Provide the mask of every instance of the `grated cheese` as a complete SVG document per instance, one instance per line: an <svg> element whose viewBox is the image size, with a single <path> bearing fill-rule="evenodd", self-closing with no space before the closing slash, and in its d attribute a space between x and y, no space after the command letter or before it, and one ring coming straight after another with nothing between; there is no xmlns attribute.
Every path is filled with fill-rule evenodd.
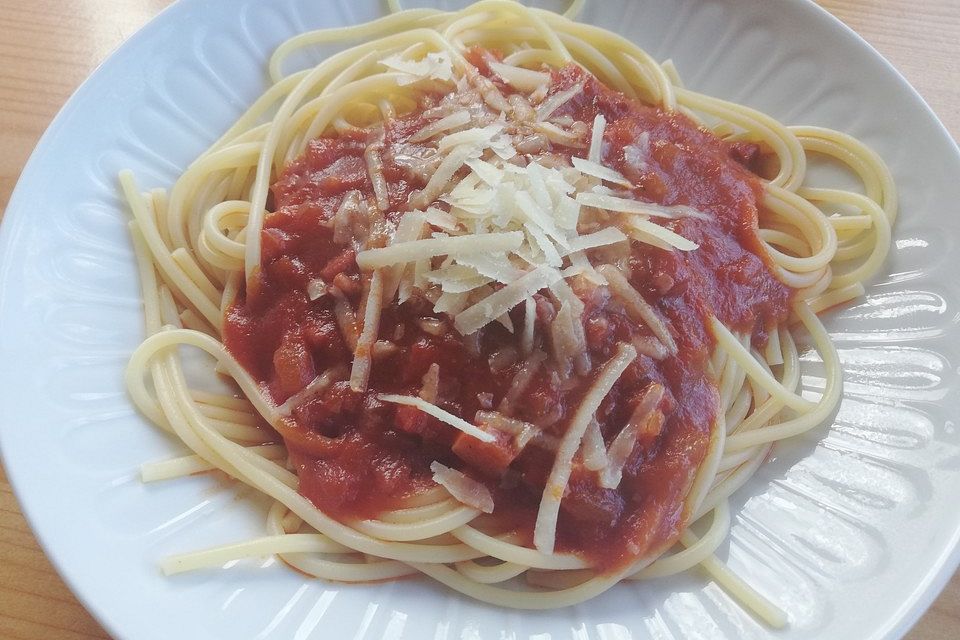
<svg viewBox="0 0 960 640"><path fill-rule="evenodd" d="M587 392L573 416L561 441L555 457L553 465L543 492L534 531L534 546L543 553L552 554L554 550L560 505L570 477L574 455L580 447L583 436L601 403L624 371L637 356L636 350L629 344L621 343L615 354L604 366L596 380Z"/></svg>
<svg viewBox="0 0 960 640"><path fill-rule="evenodd" d="M420 130L409 137L409 142L420 142L431 138L437 134L446 131L469 124L471 120L471 116L469 112L465 110L461 110L429 123Z"/></svg>
<svg viewBox="0 0 960 640"><path fill-rule="evenodd" d="M430 206L424 213L424 220L433 227L437 227L447 232L456 230L458 225L456 217L450 213L436 207ZM401 221L405 218L411 214L406 214Z"/></svg>
<svg viewBox="0 0 960 640"><path fill-rule="evenodd" d="M600 471L608 466L607 452L599 424L594 418L588 426L582 442L581 452L584 466L591 471Z"/></svg>
<svg viewBox="0 0 960 640"><path fill-rule="evenodd" d="M380 154L380 145L372 144L366 147L364 154L365 162L374 192L377 205L381 212L389 210L389 199L388 184L383 171L383 163Z"/></svg>
<svg viewBox="0 0 960 640"><path fill-rule="evenodd" d="M536 108L538 120L543 121L547 120L553 113L577 95L583 91L583 82L579 82L567 89L556 93L548 97Z"/></svg>
<svg viewBox="0 0 960 640"><path fill-rule="evenodd" d="M341 365L325 372L319 376L315 377L309 384L300 391L291 396L284 402L277 407L278 414L284 417L290 416L296 408L308 400L321 393L327 389L333 382L343 379L346 375L346 371Z"/></svg>
<svg viewBox="0 0 960 640"><path fill-rule="evenodd" d="M591 136L591 140L587 159L591 162L597 164L602 164L602 142L606 124L606 119L602 114L598 113L595 117L593 124Z"/></svg>
<svg viewBox="0 0 960 640"><path fill-rule="evenodd" d="M577 237L568 243L569 253L580 252L588 249L611 245L619 242L623 242L628 240L627 236L621 231L614 227L608 227L599 231Z"/></svg>
<svg viewBox="0 0 960 640"><path fill-rule="evenodd" d="M649 385L643 396L632 413L627 423L611 444L606 454L607 464L600 475L600 486L611 489L617 488L621 482L623 470L629 457L633 450L640 435L650 421L662 423L663 415L657 408L664 394L664 387L657 383ZM659 432L659 424L654 428Z"/></svg>
<svg viewBox="0 0 960 640"><path fill-rule="evenodd" d="M593 207L609 211L673 219L684 217L693 217L706 220L712 219L709 215L685 205L664 206L610 195L606 193L600 193L580 192L576 198L581 205Z"/></svg>
<svg viewBox="0 0 960 640"><path fill-rule="evenodd" d="M663 248L667 250L678 249L682 251L691 251L697 249L699 245L666 228L646 220L635 218L626 222L627 230L630 236L637 240Z"/></svg>
<svg viewBox="0 0 960 640"><path fill-rule="evenodd" d="M593 161L584 159L574 156L571 160L573 166L578 170L584 174L626 187L634 186L621 174L615 170ZM632 200L628 202L636 202Z"/></svg>
<svg viewBox="0 0 960 640"><path fill-rule="evenodd" d="M507 83L520 91L528 93L549 85L550 79L550 73L540 72L489 60L488 63L489 68Z"/></svg>
<svg viewBox="0 0 960 640"><path fill-rule="evenodd" d="M618 297L625 306L629 315L635 320L643 321L667 349L671 353L677 353L677 346L666 324L619 270L611 265L603 265L597 269L608 281L611 292Z"/></svg>
<svg viewBox="0 0 960 640"><path fill-rule="evenodd" d="M588 142L585 138L589 126L570 115L552 117L582 90L582 82L548 96L549 74L495 61L490 66L505 82L530 95L528 100L516 93L509 104L490 80L469 72L457 81L459 90L474 95L474 105L461 101L434 110L432 120L408 139L436 149L423 189L412 193L407 204L413 210L403 215L388 245L358 251L356 262L364 273L380 273L383 304L402 303L415 296L433 306L433 314L445 314L458 332L477 341L476 331L495 321L517 334L517 348L528 357L547 337L560 369L583 376L592 369L583 324L583 304L564 279L576 277L592 285L609 286L609 279L590 262L599 255L614 263L634 240L665 249L693 250L698 245L647 218L709 217L689 207L642 203L609 187L631 188L629 180L619 172L602 164L606 118L595 116ZM517 156L513 134L522 148L532 133L518 133L515 124L526 117L527 128L543 131L563 145L575 139L580 147L589 147L584 158L548 153L541 157ZM362 383L368 337L361 335L355 313L335 287L326 287L335 299L335 314L348 343L358 347L352 383ZM391 69L420 79L445 77L446 54L429 54L416 61L393 55L382 62ZM360 231L382 223L363 219L368 205L356 193L345 199L338 224L355 244L363 240ZM379 209L388 194L377 187L383 174L379 146L368 147L367 163ZM554 309L542 327L537 321L537 303L530 297L541 290ZM510 311L523 302L523 322L515 328ZM516 114L510 104L527 107ZM314 294L325 295L319 283ZM536 336L539 326L547 336Z"/></svg>
<svg viewBox="0 0 960 640"><path fill-rule="evenodd" d="M484 513L492 513L494 509L494 501L489 489L481 483L467 476L461 472L450 468L435 460L430 464L430 469L433 473L433 480L445 489L457 500L465 505L476 509Z"/></svg>
<svg viewBox="0 0 960 640"><path fill-rule="evenodd" d="M438 237L394 244L386 247L371 249L358 253L356 258L358 266L365 271L396 264L418 261L444 255L450 256L479 254L494 251L508 251L518 248L523 240L523 233L517 232L496 233L474 236Z"/></svg>
<svg viewBox="0 0 960 640"><path fill-rule="evenodd" d="M538 291L554 284L563 278L557 269L544 266L530 272L458 314L455 318L455 327L462 335L468 335L473 333L519 304Z"/></svg>
<svg viewBox="0 0 960 640"><path fill-rule="evenodd" d="M354 391L363 391L367 388L370 372L373 346L376 341L379 330L383 295L383 286L382 275L380 271L375 271L372 276L367 286L367 292L362 329L354 350L354 359L350 379L350 388Z"/></svg>
<svg viewBox="0 0 960 640"><path fill-rule="evenodd" d="M532 296L525 299L524 314L524 325L520 340L521 351L524 355L528 355L532 352L534 339L536 320L536 302Z"/></svg>
<svg viewBox="0 0 960 640"><path fill-rule="evenodd" d="M495 442L495 436L482 430L461 418L442 409L418 397L393 394L381 394L377 397L384 402L414 407L443 422L483 442Z"/></svg>
<svg viewBox="0 0 960 640"><path fill-rule="evenodd" d="M451 81L453 77L453 65L449 55L445 51L428 53L422 60L405 60L401 54L396 54L383 59L379 63L391 70L405 74L397 83L401 85L406 85L428 79L444 81Z"/></svg>

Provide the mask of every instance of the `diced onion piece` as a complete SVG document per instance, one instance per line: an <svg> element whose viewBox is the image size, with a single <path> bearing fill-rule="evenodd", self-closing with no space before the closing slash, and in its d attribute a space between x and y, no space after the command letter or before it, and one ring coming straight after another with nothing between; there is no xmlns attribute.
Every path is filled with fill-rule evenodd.
<svg viewBox="0 0 960 640"><path fill-rule="evenodd" d="M307 294L310 301L315 301L328 294L327 285L323 279L319 278L312 278L307 285Z"/></svg>
<svg viewBox="0 0 960 640"><path fill-rule="evenodd" d="M456 499L465 505L476 509L484 513L492 513L494 509L494 502L489 489L481 483L467 476L461 472L450 468L434 460L430 466L434 481L443 487Z"/></svg>
<svg viewBox="0 0 960 640"><path fill-rule="evenodd" d="M436 403L438 397L439 381L439 363L432 363L422 378L422 386L419 395L421 399L432 404Z"/></svg>

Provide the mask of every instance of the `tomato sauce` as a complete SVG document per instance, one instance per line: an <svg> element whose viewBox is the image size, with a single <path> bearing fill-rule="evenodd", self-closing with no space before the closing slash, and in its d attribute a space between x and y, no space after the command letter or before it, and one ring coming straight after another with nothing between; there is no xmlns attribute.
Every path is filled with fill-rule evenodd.
<svg viewBox="0 0 960 640"><path fill-rule="evenodd" d="M550 94L583 82L583 90L556 113L590 124L599 112L607 119L603 160L633 182L635 199L665 205L685 204L710 215L710 219L655 220L700 245L694 252L668 251L635 242L630 261L631 283L672 327L679 353L658 362L643 354L626 370L601 405L596 417L608 445L622 428L645 389L655 381L667 389L659 406L665 417L658 435L635 446L618 489L599 488L595 474L576 462L558 522L557 550L577 552L610 569L674 540L684 523L683 504L710 441L718 397L715 382L704 372L715 342L706 324L709 313L763 345L771 328L786 319L792 292L775 277L763 258L756 231L762 188L754 172L759 150L748 145L726 143L679 113L669 113L614 92L574 66L554 71ZM489 357L517 339L495 322L482 330L479 348L471 348L425 300L413 298L384 308L378 338L395 343L395 352L373 362L368 392L356 393L343 381L298 407L282 433L300 480L299 490L324 512L343 521L372 518L433 485L429 465L434 459L484 482L493 492L496 506L490 520L531 540L541 493L554 459L550 452L532 445L506 456L502 446L489 448L415 409L381 402L378 393L418 394L423 376L434 362L439 365L439 406L471 422L478 411L497 407L522 363L493 371ZM360 135L343 134L311 140L304 155L284 170L272 188L272 211L265 219L261 270L226 314L224 337L227 347L279 404L323 372L338 366L349 368L353 355L338 327L330 295L311 301L306 288L313 278L336 281L355 309L360 305L362 284L353 249L335 243L329 221L349 190L374 198L363 155L369 141ZM427 179L410 172L401 159L422 155L424 149L406 140L427 121L416 113L386 122L381 140L391 207L380 224L396 223L408 208L407 197ZM568 389L542 367L513 416L541 426L545 432L559 438L593 376ZM617 343L644 333L600 290L584 295L584 327L595 372L613 354ZM555 147L553 153L583 155L583 151ZM424 95L422 108L429 108L439 97ZM523 317L520 307L510 313L518 327Z"/></svg>

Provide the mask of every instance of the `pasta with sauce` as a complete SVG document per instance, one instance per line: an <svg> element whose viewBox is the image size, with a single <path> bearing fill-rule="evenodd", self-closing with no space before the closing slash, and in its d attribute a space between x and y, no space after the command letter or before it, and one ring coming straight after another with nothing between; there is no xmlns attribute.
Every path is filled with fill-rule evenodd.
<svg viewBox="0 0 960 640"><path fill-rule="evenodd" d="M842 133L814 127L787 127L760 112L684 89L671 64L659 65L635 44L605 30L506 0L483 0L459 12L404 10L364 25L305 33L279 46L269 64L272 87L166 191L141 193L129 171L121 175L143 287L147 338L132 356L126 382L142 414L183 441L193 455L143 466L146 482L217 469L273 498L265 537L171 558L162 565L168 574L273 553L305 573L331 580L362 583L421 573L474 598L509 608L552 608L582 602L626 579L650 579L701 566L758 616L779 627L786 614L727 570L713 555L730 526L727 498L751 477L775 442L823 424L839 401L842 383L837 353L816 314L858 296L885 259L896 209L896 190L884 163L863 144ZM863 181L864 193L806 185L805 168L808 153L824 154L848 166ZM815 401L801 395L798 332L807 332L824 365L825 387ZM282 67L292 52L322 43L361 41L312 68L287 74ZM207 352L229 390L212 392L185 369L180 346Z"/></svg>

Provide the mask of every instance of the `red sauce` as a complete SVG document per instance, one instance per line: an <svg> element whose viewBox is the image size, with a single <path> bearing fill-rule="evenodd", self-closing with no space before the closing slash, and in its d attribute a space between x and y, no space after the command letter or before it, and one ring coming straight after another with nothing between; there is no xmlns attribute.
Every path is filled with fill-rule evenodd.
<svg viewBox="0 0 960 640"><path fill-rule="evenodd" d="M597 112L607 117L604 162L632 180L635 198L664 205L685 204L712 215L710 221L688 218L660 222L700 245L694 252L670 252L634 242L630 282L672 325L680 353L659 362L642 355L623 373L596 415L608 445L623 426L645 388L653 381L665 386L662 429L633 449L618 490L598 488L594 474L577 464L561 507L556 548L583 554L602 566L615 567L675 539L684 520L683 503L708 447L716 412L717 391L704 369L715 343L705 323L709 313L763 345L769 329L786 318L791 292L763 262L756 232L761 185L752 172L759 153L748 145L726 143L680 114L664 112L611 91L575 66L554 72L551 94L583 81L583 90L557 112L591 124ZM495 323L482 330L479 358L470 355L461 337L452 331L436 336L420 328L419 319L436 317L429 302L414 300L385 308L378 337L397 343L398 353L374 363L367 393L354 393L344 381L299 407L282 432L300 479L299 491L323 511L343 521L372 517L433 484L428 466L435 459L483 481L493 492L496 506L492 519L531 538L544 481L553 463L552 455L529 445L514 458L501 446L489 448L417 410L378 401L378 392L417 394L424 374L433 363L440 365L440 406L472 422L477 411L499 404L520 364L493 373L487 356L517 339ZM353 251L337 245L327 224L348 190L374 194L362 156L367 141L344 135L313 140L304 155L286 169L271 189L274 209L264 221L262 267L250 289L227 311L224 342L278 404L301 389L321 371L351 363L352 356L337 326L329 296L310 302L305 290L311 278L337 279L355 308L359 305L362 283ZM391 206L386 222L396 222L407 208L407 196L426 182L403 167L402 159L424 151L405 140L425 124L422 115L398 118L385 124L383 154ZM518 418L546 425L545 430L559 437L591 380L565 392L542 370L518 407ZM600 364L611 356L617 343L644 332L597 292L584 296L586 333L593 363ZM477 51L471 56L486 74L490 72ZM436 102L438 96L424 96L424 108ZM553 153L574 153L571 149L553 148Z"/></svg>

